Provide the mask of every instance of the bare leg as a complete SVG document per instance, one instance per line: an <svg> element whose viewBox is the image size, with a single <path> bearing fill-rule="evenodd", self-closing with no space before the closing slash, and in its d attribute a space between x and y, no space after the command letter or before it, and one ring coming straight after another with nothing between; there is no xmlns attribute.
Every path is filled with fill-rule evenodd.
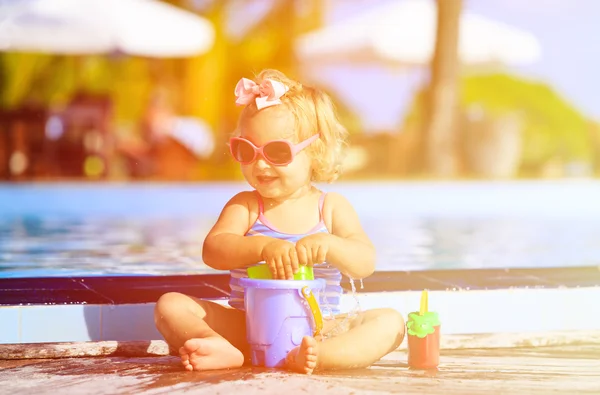
<svg viewBox="0 0 600 395"><path fill-rule="evenodd" d="M238 367L243 364L247 350L245 326L245 317L243 312L208 301L197 300L179 293L167 293L158 299L155 309L155 324L171 348L178 350L181 356L183 366L188 370L206 370Z"/></svg>
<svg viewBox="0 0 600 395"><path fill-rule="evenodd" d="M355 318L348 331L337 336L320 342L311 337L305 337L300 346L290 351L286 359L286 365L291 370L302 373L311 374L315 369L322 370L345 369L365 367L369 366L397 348L401 343L404 337L404 322L401 315L395 310L386 308L366 311Z"/></svg>

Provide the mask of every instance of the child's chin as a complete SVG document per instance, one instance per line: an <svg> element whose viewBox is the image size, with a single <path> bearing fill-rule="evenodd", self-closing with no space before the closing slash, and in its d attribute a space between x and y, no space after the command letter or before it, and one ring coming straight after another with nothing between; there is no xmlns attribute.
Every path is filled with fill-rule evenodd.
<svg viewBox="0 0 600 395"><path fill-rule="evenodd" d="M260 195L266 198L277 198L281 196L282 192L280 189L272 186L267 186L259 184L255 186L256 190L260 193Z"/></svg>
<svg viewBox="0 0 600 395"><path fill-rule="evenodd" d="M280 196L280 192L271 188L264 188L258 187L255 189L257 189L261 196L265 197L266 198L276 198Z"/></svg>

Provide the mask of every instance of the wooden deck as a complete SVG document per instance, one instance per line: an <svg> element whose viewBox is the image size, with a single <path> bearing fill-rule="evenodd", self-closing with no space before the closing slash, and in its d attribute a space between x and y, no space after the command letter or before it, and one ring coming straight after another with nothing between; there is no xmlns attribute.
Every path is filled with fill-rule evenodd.
<svg viewBox="0 0 600 395"><path fill-rule="evenodd" d="M39 394L181 394L229 394L238 392L246 394L317 393L330 394L383 394L392 393L415 394L545 394L600 394L600 344L551 347L443 350L440 368L437 372L411 371L406 366L406 355L404 351L394 352L369 369L322 373L306 376L250 367L232 370L190 373L182 370L177 357L166 356L146 357L97 357L46 359L0 360L0 394L34 393Z"/></svg>

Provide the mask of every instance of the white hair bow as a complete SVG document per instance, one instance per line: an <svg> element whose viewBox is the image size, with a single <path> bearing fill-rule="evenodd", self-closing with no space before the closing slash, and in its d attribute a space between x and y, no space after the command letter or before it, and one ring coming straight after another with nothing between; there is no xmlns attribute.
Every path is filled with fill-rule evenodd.
<svg viewBox="0 0 600 395"><path fill-rule="evenodd" d="M290 89L286 85L278 81L270 79L266 79L259 85L250 79L242 78L237 84L235 88L236 102L237 105L249 105L254 99L259 110L274 105L281 104L280 98Z"/></svg>

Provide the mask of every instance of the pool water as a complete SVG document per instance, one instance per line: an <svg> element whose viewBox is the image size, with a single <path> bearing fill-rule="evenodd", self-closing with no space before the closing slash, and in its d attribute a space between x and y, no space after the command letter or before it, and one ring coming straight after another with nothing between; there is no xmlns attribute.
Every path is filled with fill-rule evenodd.
<svg viewBox="0 0 600 395"><path fill-rule="evenodd" d="M559 267L600 265L600 182L508 183L357 183L322 186L325 190L341 192L353 203L377 249L377 270L414 270L488 268ZM25 184L0 186L0 277L30 277L96 275L163 275L208 273L216 272L201 262L202 242L226 201L237 191L248 188L243 184L200 184L194 185L128 184Z"/></svg>

